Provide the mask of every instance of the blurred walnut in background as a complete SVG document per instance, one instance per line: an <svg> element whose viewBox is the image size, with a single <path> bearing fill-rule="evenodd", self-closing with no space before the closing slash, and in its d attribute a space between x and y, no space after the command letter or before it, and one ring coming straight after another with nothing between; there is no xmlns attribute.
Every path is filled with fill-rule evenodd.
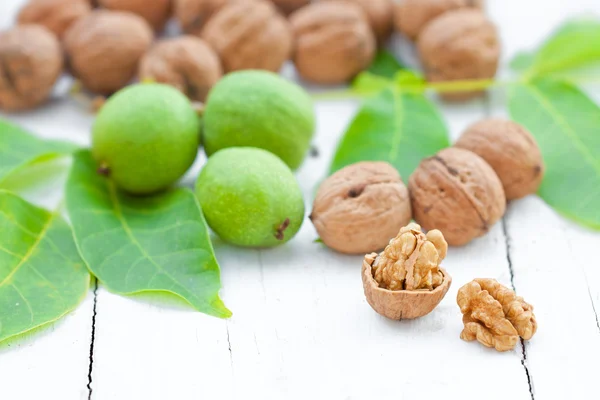
<svg viewBox="0 0 600 400"><path fill-rule="evenodd" d="M255 0L174 0L174 10L175 16L184 32L200 36L204 26L212 16L224 6L229 3L238 1L239 2L250 2Z"/></svg>
<svg viewBox="0 0 600 400"><path fill-rule="evenodd" d="M394 19L394 5L393 0L346 0L359 5L365 14L378 43L381 44L385 42L391 35L393 31Z"/></svg>
<svg viewBox="0 0 600 400"><path fill-rule="evenodd" d="M288 15L300 8L310 4L311 0L269 0L274 3L277 7L283 14Z"/></svg>
<svg viewBox="0 0 600 400"><path fill-rule="evenodd" d="M78 19L90 13L91 11L91 6L88 0L31 0L22 7L17 17L18 24L36 24L43 25L59 37Z"/></svg>
<svg viewBox="0 0 600 400"><path fill-rule="evenodd" d="M163 29L166 22L169 18L171 14L171 0L166 0L97 0L100 6L110 10L127 11L134 13L142 17L152 26L154 30L158 31Z"/></svg>

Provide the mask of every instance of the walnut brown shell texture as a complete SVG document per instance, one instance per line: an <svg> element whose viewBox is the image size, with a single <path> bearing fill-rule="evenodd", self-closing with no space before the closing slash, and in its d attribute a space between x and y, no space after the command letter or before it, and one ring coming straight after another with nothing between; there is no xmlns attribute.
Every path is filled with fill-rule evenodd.
<svg viewBox="0 0 600 400"><path fill-rule="evenodd" d="M333 84L344 83L369 66L375 54L376 45L375 37L364 13L360 7L347 1L332 0L318 2L302 8L291 15L290 19L296 40L295 52L293 58L299 75L305 80L322 84Z"/></svg>
<svg viewBox="0 0 600 400"><path fill-rule="evenodd" d="M88 0L31 0L21 8L16 21L20 24L36 24L43 25L60 38L64 33L75 21L91 12L91 6Z"/></svg>
<svg viewBox="0 0 600 400"><path fill-rule="evenodd" d="M238 1L229 3L220 9L208 22L203 29L201 37L215 49L221 60L225 72L247 69L260 69L277 72L291 55L293 40L291 29L287 21L276 9L272 3L260 0L254 1Z"/></svg>
<svg viewBox="0 0 600 400"><path fill-rule="evenodd" d="M204 26L221 8L227 4L235 1L240 2L250 2L255 0L174 0L174 14L182 29L186 33L200 36Z"/></svg>
<svg viewBox="0 0 600 400"><path fill-rule="evenodd" d="M310 4L311 0L269 0L277 6L277 7L283 14L288 15L297 10L309 4Z"/></svg>
<svg viewBox="0 0 600 400"><path fill-rule="evenodd" d="M80 80L87 89L100 94L110 94L125 86L137 73L139 61L150 46L153 38L152 29L144 19L134 14L128 12L97 10L85 17L80 19L65 33L64 42L64 47L71 70L75 77Z"/></svg>
<svg viewBox="0 0 600 400"><path fill-rule="evenodd" d="M348 254L363 254L383 249L402 226L406 225L411 220L411 211L408 191L396 169L388 163L380 162L360 162L341 169L332 175L321 184L317 193L310 218L324 244L336 251Z"/></svg>
<svg viewBox="0 0 600 400"><path fill-rule="evenodd" d="M395 238L391 240L383 252L379 254L373 253L366 255L363 261L362 276L364 290L367 301L377 313L391 319L414 319L430 313L443 299L451 284L451 276L439 266L446 255L448 246L441 232L437 230L433 230L424 235L419 225L412 223L402 228Z"/></svg>
<svg viewBox="0 0 600 400"><path fill-rule="evenodd" d="M394 26L394 4L393 0L346 0L357 4L363 11L372 30L375 35L378 44L383 44L392 34Z"/></svg>
<svg viewBox="0 0 600 400"><path fill-rule="evenodd" d="M63 67L63 57L59 41L51 31L40 25L21 25L0 33L0 96L0 109L11 111L19 111L33 108L47 100L56 81L62 73Z"/></svg>
<svg viewBox="0 0 600 400"><path fill-rule="evenodd" d="M191 100L203 102L212 86L222 77L222 69L216 53L202 40L194 36L185 35L171 39L165 39L156 43L141 60L140 64L139 77L141 81L148 80L172 85L188 96Z"/></svg>
<svg viewBox="0 0 600 400"><path fill-rule="evenodd" d="M502 183L507 200L517 199L536 192L542 181L545 169L541 152L533 136L522 126L512 121L499 119L487 119L470 126L462 135L454 146L472 151L484 159L495 171Z"/></svg>
<svg viewBox="0 0 600 400"><path fill-rule="evenodd" d="M485 234L504 214L506 207L506 200L501 182L495 172L481 157L467 150L456 148L449 148L441 151L436 155L422 161L409 179L409 190L411 198L414 219L426 229L440 229L450 245L458 246L466 244L472 240Z"/></svg>
<svg viewBox="0 0 600 400"><path fill-rule="evenodd" d="M163 29L167 21L171 15L171 0L97 0L100 6L110 10L123 11L131 12L140 16L146 20L153 28L154 30L159 31Z"/></svg>

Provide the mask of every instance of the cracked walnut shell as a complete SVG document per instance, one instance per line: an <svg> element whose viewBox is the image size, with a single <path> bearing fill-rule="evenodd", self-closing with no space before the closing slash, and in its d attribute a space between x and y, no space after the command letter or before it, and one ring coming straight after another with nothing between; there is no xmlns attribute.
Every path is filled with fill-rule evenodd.
<svg viewBox="0 0 600 400"><path fill-rule="evenodd" d="M454 146L469 150L479 155L492 167L502 182L507 200L517 199L535 193L539 187L544 175L544 165L541 152L533 136L522 126L512 121L499 119L487 119L476 123L467 129Z"/></svg>
<svg viewBox="0 0 600 400"><path fill-rule="evenodd" d="M296 39L296 46L294 56L294 62L299 75L307 81L324 84L334 84L346 82L368 67L375 55L376 45L374 35L370 28L365 15L359 6L342 0L333 0L314 3L297 11L290 16L290 20Z"/></svg>
<svg viewBox="0 0 600 400"><path fill-rule="evenodd" d="M493 279L475 279L458 290L457 301L463 315L464 328L461 334L461 339L468 341L477 340L487 347L493 347L499 351L506 351L514 348L520 337L525 340L530 340L537 330L537 324L532 306L524 301L522 297L518 297L514 292Z"/></svg>
<svg viewBox="0 0 600 400"><path fill-rule="evenodd" d="M313 208L310 218L324 244L337 251L348 254L362 254L383 249L402 226L406 225L411 220L411 208L407 189L396 169L386 162L360 162L346 167L338 171L325 180L320 186L314 201Z"/></svg>
<svg viewBox="0 0 600 400"><path fill-rule="evenodd" d="M40 25L19 25L10 30L0 33L0 109L11 111L19 111L33 108L47 100L55 83L63 71L63 58L60 44L55 35L46 28Z"/></svg>
<svg viewBox="0 0 600 400"><path fill-rule="evenodd" d="M436 155L422 161L409 179L409 188L415 220L426 229L440 229L450 245L458 246L466 244L475 238L483 235L503 216L506 206L506 201L501 181L493 170L484 160L474 153L460 148L449 148L441 151Z"/></svg>
<svg viewBox="0 0 600 400"><path fill-rule="evenodd" d="M440 231L432 230L425 235L418 224L412 223L401 229L397 236L391 240L383 252L378 255L374 253L365 256L363 263L362 275L364 291L368 302L377 313L392 319L409 319L421 317L431 312L441 301L449 289L451 282L451 278L447 272L440 268L440 264L445 257L448 245Z"/></svg>
<svg viewBox="0 0 600 400"><path fill-rule="evenodd" d="M171 14L171 0L97 0L100 6L110 10L131 12L140 16L146 20L153 28L154 30L159 31L163 29Z"/></svg>
<svg viewBox="0 0 600 400"><path fill-rule="evenodd" d="M86 0L32 0L22 7L18 15L17 20L19 24L36 24L43 25L60 38L64 33L75 21L91 12L91 4Z"/></svg>
<svg viewBox="0 0 600 400"><path fill-rule="evenodd" d="M182 36L177 38L161 40L154 45L142 59L140 63L139 74L140 81L149 80L172 85L188 96L191 100L204 102L210 89L222 77L222 69L216 53L202 40L194 36Z"/></svg>

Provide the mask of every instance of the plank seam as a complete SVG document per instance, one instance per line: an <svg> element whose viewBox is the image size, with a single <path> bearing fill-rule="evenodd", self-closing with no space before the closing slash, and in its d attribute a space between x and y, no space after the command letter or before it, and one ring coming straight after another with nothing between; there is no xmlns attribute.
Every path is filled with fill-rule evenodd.
<svg viewBox="0 0 600 400"><path fill-rule="evenodd" d="M88 382L87 384L88 394L88 400L91 400L93 391L92 386L92 381L93 363L94 359L93 357L94 353L95 335L97 308L98 280L95 280L95 282L93 294L94 294L92 319L91 340L89 354Z"/></svg>

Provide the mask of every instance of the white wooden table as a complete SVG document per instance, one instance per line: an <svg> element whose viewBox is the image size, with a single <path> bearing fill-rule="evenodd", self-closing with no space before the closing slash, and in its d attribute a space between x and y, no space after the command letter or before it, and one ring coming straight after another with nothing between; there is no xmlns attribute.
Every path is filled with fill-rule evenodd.
<svg viewBox="0 0 600 400"><path fill-rule="evenodd" d="M272 250L241 250L215 240L216 252L222 267L223 299L235 315L229 320L219 320L176 305L114 295L99 286L77 310L56 324L26 337L0 345L0 400L58 399L130 400L139 399L382 399L536 399L599 398L597 388L600 369L600 328L596 311L600 306L600 236L563 219L535 196L511 203L505 218L484 237L463 248L452 248L444 265L455 282L441 305L429 316L413 321L391 321L377 315L364 300L360 275L361 257L342 256L312 242L318 236L308 220L292 243ZM512 286L534 306L540 329L532 341L503 354L459 339L462 318L454 300L459 287L475 277L490 277ZM600 0L488 0L488 12L501 29L505 62L518 50L531 48L568 16L600 11ZM319 154L308 158L298 175L309 209L316 185L323 178L338 140L356 109L356 101L318 103L318 129L314 142ZM93 117L72 99L62 98L35 112L7 117L44 137L64 138L87 145ZM468 124L486 116L505 114L503 92L495 92L486 98L468 103L442 106L454 139ZM65 174L50 174L42 185L15 187L29 200L52 208L59 202ZM0 1L0 27L9 27L22 0ZM411 47L397 40L394 47L410 59ZM192 183L203 159L185 181ZM600 86L594 92L600 100Z"/></svg>

